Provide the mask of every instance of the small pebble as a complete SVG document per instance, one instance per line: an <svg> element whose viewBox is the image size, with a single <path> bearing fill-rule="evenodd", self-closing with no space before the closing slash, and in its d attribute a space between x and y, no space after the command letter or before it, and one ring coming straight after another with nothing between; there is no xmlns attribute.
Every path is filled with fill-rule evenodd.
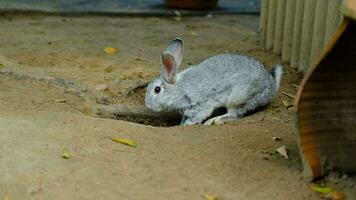
<svg viewBox="0 0 356 200"><path fill-rule="evenodd" d="M104 84L98 84L97 86L96 84L95 90L100 91L106 91L108 89L108 85Z"/></svg>

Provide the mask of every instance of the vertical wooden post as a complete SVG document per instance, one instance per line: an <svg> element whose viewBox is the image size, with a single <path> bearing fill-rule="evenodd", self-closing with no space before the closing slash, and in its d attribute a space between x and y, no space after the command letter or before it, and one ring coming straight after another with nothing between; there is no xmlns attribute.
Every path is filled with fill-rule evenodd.
<svg viewBox="0 0 356 200"><path fill-rule="evenodd" d="M290 61L291 57L292 45L294 35L293 32L294 22L296 6L296 0L287 0L285 19L284 31L283 36L282 56L282 59L285 61Z"/></svg>
<svg viewBox="0 0 356 200"><path fill-rule="evenodd" d="M324 47L328 44L330 40L336 31L340 23L340 13L338 9L341 3L341 0L329 0L328 7L328 9L326 21L325 35L324 42Z"/></svg>
<svg viewBox="0 0 356 200"><path fill-rule="evenodd" d="M261 5L260 25L261 40L261 44L262 46L266 46L267 27L268 13L269 4L269 0L262 0Z"/></svg>
<svg viewBox="0 0 356 200"><path fill-rule="evenodd" d="M302 72L305 72L308 67L309 67L311 51L311 47L313 31L313 28L316 5L316 0L307 0L305 1L304 10L304 15L302 31L302 36L300 52L299 65L298 70Z"/></svg>
<svg viewBox="0 0 356 200"><path fill-rule="evenodd" d="M268 18L267 27L267 31L266 46L267 50L272 49L273 45L275 30L276 13L277 9L277 1L279 0L269 0Z"/></svg>
<svg viewBox="0 0 356 200"><path fill-rule="evenodd" d="M292 51L291 58L291 63L292 67L298 67L299 63L299 57L301 44L302 24L303 24L304 8L305 0L301 0L296 0L296 8L294 24L293 31ZM310 0L306 0L307 1L312 1Z"/></svg>
<svg viewBox="0 0 356 200"><path fill-rule="evenodd" d="M283 43L283 34L285 17L286 9L286 1L288 0L278 0L277 8L276 21L275 32L273 48L273 52L277 54L281 54Z"/></svg>
<svg viewBox="0 0 356 200"><path fill-rule="evenodd" d="M313 64L319 56L322 51L324 47L325 30L328 10L328 3L325 3L325 0L316 0L316 4L315 17L313 28L313 34L312 38L311 53L310 57L309 66Z"/></svg>

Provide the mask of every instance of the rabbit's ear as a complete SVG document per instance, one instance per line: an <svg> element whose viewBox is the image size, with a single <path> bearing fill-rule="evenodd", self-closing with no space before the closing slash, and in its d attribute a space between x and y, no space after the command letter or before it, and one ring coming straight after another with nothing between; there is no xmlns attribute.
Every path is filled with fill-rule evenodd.
<svg viewBox="0 0 356 200"><path fill-rule="evenodd" d="M166 51L168 51L174 58L175 62L177 66L178 67L179 67L182 61L183 57L183 48L184 50L183 40L179 38L177 38L173 40L167 48Z"/></svg>
<svg viewBox="0 0 356 200"><path fill-rule="evenodd" d="M162 71L162 75L165 81L169 82L170 83L175 83L176 79L177 70L177 66L174 58L173 55L169 54L171 53L167 51L164 51L162 55L161 60L163 67Z"/></svg>

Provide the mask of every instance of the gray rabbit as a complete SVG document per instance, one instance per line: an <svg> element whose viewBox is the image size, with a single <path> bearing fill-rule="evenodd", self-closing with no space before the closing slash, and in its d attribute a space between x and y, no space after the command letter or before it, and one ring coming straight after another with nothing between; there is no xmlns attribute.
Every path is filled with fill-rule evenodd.
<svg viewBox="0 0 356 200"><path fill-rule="evenodd" d="M244 116L248 112L265 105L272 101L279 88L282 72L282 68L277 66L269 72L264 67L261 63L254 59L246 56L225 54L217 55L209 58L197 65L184 70L178 74L178 69L182 61L183 55L183 41L177 38L170 43L166 50L162 53L161 60L163 68L159 77L149 83L146 93L145 100L146 107L157 112L162 111L177 110L183 115L181 125L190 125L203 123L207 125L224 123L224 122L238 119ZM214 110L224 107L227 109L227 113L209 119Z"/></svg>

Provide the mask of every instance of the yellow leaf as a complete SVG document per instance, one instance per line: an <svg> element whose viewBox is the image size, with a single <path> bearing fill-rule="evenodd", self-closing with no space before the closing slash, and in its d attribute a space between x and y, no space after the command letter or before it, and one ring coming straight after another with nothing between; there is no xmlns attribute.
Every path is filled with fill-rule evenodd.
<svg viewBox="0 0 356 200"><path fill-rule="evenodd" d="M138 144L134 141L129 139L117 138L112 138L112 142L113 141L123 144L133 147L136 147L137 145Z"/></svg>
<svg viewBox="0 0 356 200"><path fill-rule="evenodd" d="M114 54L118 52L120 50L117 48L111 47L107 47L103 50L108 54Z"/></svg>
<svg viewBox="0 0 356 200"><path fill-rule="evenodd" d="M214 196L204 193L203 196L206 200L217 200L219 199L215 196Z"/></svg>
<svg viewBox="0 0 356 200"><path fill-rule="evenodd" d="M70 152L68 150L64 150L62 154L62 157L65 159L69 159L71 156Z"/></svg>
<svg viewBox="0 0 356 200"><path fill-rule="evenodd" d="M333 189L329 187L316 186L312 186L311 188L312 190L321 194L328 194L334 191L333 190Z"/></svg>
<svg viewBox="0 0 356 200"><path fill-rule="evenodd" d="M3 200L9 200L9 199L8 195L5 195Z"/></svg>

